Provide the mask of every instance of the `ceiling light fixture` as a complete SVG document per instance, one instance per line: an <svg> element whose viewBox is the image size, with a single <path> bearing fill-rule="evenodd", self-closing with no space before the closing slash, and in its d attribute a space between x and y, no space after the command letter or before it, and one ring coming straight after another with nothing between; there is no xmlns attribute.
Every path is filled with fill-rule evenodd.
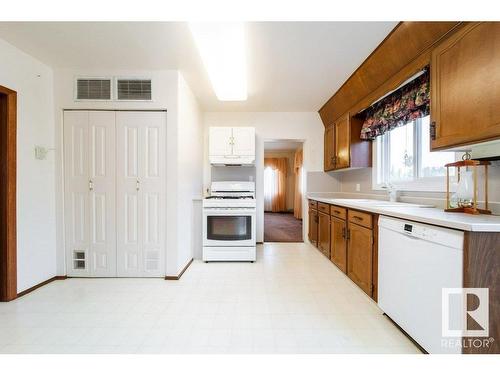
<svg viewBox="0 0 500 375"><path fill-rule="evenodd" d="M213 88L217 97L221 101L242 101L247 100L246 54L245 51L245 38L244 25L242 22L230 23L206 23L189 23L190 29L204 65L206 69Z"/></svg>

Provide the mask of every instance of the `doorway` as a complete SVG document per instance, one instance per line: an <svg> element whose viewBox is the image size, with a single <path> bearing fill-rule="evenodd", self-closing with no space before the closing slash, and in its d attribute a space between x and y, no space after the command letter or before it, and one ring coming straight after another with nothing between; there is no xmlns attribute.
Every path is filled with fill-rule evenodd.
<svg viewBox="0 0 500 375"><path fill-rule="evenodd" d="M17 298L17 262L16 257L17 253L16 242L16 161L17 93L5 87L0 86L0 221L3 225L0 225L0 301L9 301Z"/></svg>
<svg viewBox="0 0 500 375"><path fill-rule="evenodd" d="M264 143L264 174L263 178L264 184L264 242L303 242L302 211L302 193L303 189L302 156L302 141L270 141Z"/></svg>

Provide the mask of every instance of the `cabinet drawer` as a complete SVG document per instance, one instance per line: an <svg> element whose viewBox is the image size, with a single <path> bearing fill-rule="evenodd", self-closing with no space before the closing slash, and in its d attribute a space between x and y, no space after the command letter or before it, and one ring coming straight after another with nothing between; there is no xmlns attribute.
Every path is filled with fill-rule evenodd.
<svg viewBox="0 0 500 375"><path fill-rule="evenodd" d="M319 202L317 202L318 210L321 212L328 214L330 214L330 205L325 203Z"/></svg>
<svg viewBox="0 0 500 375"><path fill-rule="evenodd" d="M312 209L317 209L317 206L318 202L313 200L309 200L309 208Z"/></svg>
<svg viewBox="0 0 500 375"><path fill-rule="evenodd" d="M331 216L334 216L338 218L343 219L345 220L346 218L347 209L343 207L335 206L331 205L333 206L330 206L330 212Z"/></svg>
<svg viewBox="0 0 500 375"><path fill-rule="evenodd" d="M349 222L351 222L368 228L372 228L372 215L367 213L362 212L353 210L349 210L348 213L348 218Z"/></svg>

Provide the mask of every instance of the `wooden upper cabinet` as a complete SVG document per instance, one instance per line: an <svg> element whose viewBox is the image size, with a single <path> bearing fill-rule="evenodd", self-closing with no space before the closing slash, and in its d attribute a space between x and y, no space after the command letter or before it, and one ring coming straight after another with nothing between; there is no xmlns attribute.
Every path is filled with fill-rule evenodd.
<svg viewBox="0 0 500 375"><path fill-rule="evenodd" d="M326 213L322 212L318 212L318 247L321 252L330 259L330 215Z"/></svg>
<svg viewBox="0 0 500 375"><path fill-rule="evenodd" d="M349 114L344 114L335 124L335 169L348 168L350 165L350 119Z"/></svg>
<svg viewBox="0 0 500 375"><path fill-rule="evenodd" d="M324 171L332 171L335 167L335 123L325 128L324 135Z"/></svg>
<svg viewBox="0 0 500 375"><path fill-rule="evenodd" d="M325 128L324 168L325 171L338 170L353 167L371 167L371 141L360 140L360 134L363 121L355 117L351 117L348 112L338 119L331 125Z"/></svg>
<svg viewBox="0 0 500 375"><path fill-rule="evenodd" d="M366 293L370 296L372 296L373 288L373 275L372 271L373 265L373 235L372 230L353 223L348 223L348 236L349 238L347 255L348 253L347 267L348 265L347 275Z"/></svg>
<svg viewBox="0 0 500 375"><path fill-rule="evenodd" d="M500 22L473 22L462 27L434 49L432 53L431 74L431 122L435 127L435 139L431 141L432 150L443 149L464 145L476 142L500 138Z"/></svg>
<svg viewBox="0 0 500 375"><path fill-rule="evenodd" d="M331 261L340 269L345 273L347 272L347 242L346 235L347 231L346 224L345 220L340 219L336 217L332 216L331 219L331 227L330 234L331 238L330 257Z"/></svg>

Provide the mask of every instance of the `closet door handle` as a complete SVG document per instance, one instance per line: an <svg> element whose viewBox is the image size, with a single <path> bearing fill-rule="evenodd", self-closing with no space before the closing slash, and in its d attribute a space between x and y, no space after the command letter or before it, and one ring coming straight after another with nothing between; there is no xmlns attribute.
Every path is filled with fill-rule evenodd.
<svg viewBox="0 0 500 375"><path fill-rule="evenodd" d="M136 181L136 191L139 191L140 189L140 181L138 178Z"/></svg>
<svg viewBox="0 0 500 375"><path fill-rule="evenodd" d="M89 179L89 191L93 191L94 189L94 187L92 179Z"/></svg>

